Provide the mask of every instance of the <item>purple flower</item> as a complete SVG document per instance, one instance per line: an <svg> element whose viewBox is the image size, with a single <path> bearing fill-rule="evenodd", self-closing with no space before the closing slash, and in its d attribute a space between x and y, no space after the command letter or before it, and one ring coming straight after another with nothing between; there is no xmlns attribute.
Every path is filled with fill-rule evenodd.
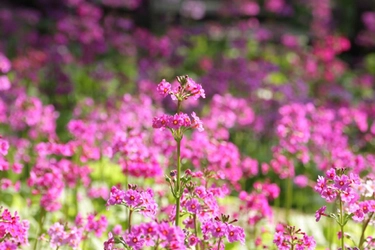
<svg viewBox="0 0 375 250"><path fill-rule="evenodd" d="M322 215L326 216L325 211L326 210L326 206L324 206L322 207L316 211L315 215L317 223L319 221Z"/></svg>

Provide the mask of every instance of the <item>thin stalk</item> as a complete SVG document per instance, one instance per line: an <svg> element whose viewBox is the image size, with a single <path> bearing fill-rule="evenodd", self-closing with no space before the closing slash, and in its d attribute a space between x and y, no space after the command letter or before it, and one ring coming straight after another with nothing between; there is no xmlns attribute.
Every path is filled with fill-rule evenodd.
<svg viewBox="0 0 375 250"><path fill-rule="evenodd" d="M33 249L36 250L37 248L39 236L40 236L43 230L43 226L45 217L45 211L43 208L41 211L40 217L38 222L39 226L39 231L37 235L37 238L35 240Z"/></svg>
<svg viewBox="0 0 375 250"><path fill-rule="evenodd" d="M85 250L86 248L86 244L87 240L88 232L86 232L84 238L83 245L82 246L82 250Z"/></svg>
<svg viewBox="0 0 375 250"><path fill-rule="evenodd" d="M131 233L131 222L132 214L133 210L131 209L129 209L129 213L128 224L128 232Z"/></svg>
<svg viewBox="0 0 375 250"><path fill-rule="evenodd" d="M343 203L341 199L342 198L339 198L340 208L340 221L341 237L341 249L344 250L345 250L344 245L344 216L343 207Z"/></svg>
<svg viewBox="0 0 375 250"><path fill-rule="evenodd" d="M198 239L198 234L197 219L196 214L193 215L194 227L195 235ZM199 250L199 244L196 245L196 250Z"/></svg>
<svg viewBox="0 0 375 250"><path fill-rule="evenodd" d="M175 193L176 205L175 224L177 226L179 226L180 213L180 209L181 187L181 151L180 153L181 148L181 144L182 135L179 135L180 137L176 139L177 145L177 181ZM182 101L180 100L178 100L177 107L177 113L180 113L181 109ZM177 131L180 132L182 131Z"/></svg>
<svg viewBox="0 0 375 250"><path fill-rule="evenodd" d="M175 225L178 226L179 226L180 211L180 205L181 189L180 191L181 185L180 186L181 179L181 159L180 153L181 145L181 141L179 138L177 141L177 177L176 192L175 190L176 195L175 200L176 198L176 208Z"/></svg>
<svg viewBox="0 0 375 250"><path fill-rule="evenodd" d="M219 240L217 248L217 250L220 250L221 240L222 242L222 237L220 237Z"/></svg>
<svg viewBox="0 0 375 250"><path fill-rule="evenodd" d="M159 238L158 238L155 245L154 250L157 250L159 246Z"/></svg>
<svg viewBox="0 0 375 250"><path fill-rule="evenodd" d="M287 181L287 187L286 208L286 221L289 222L289 218L291 206L293 189L292 182L292 178L288 178Z"/></svg>
<svg viewBox="0 0 375 250"><path fill-rule="evenodd" d="M373 212L371 213L370 213L369 217L365 222L363 225L362 231L360 239L358 246L360 249L364 243L365 232L368 225L372 218L374 214L374 212Z"/></svg>

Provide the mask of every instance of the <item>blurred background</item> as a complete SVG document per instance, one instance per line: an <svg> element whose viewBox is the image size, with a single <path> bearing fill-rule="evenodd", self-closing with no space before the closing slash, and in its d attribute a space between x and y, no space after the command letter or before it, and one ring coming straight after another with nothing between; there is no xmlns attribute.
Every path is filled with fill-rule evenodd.
<svg viewBox="0 0 375 250"><path fill-rule="evenodd" d="M240 186L249 192L257 180L270 180L280 184L282 195L271 204L276 207L290 206L304 213L312 213L325 202L308 187L327 167L350 156L358 162L371 160L365 157L375 151L375 40L375 0L149 0L0 0L0 53L10 60L11 70L4 70L7 61L0 60L1 109L10 119L1 118L1 132L44 141L68 142L72 137L66 125L73 119L90 120L99 109L104 121L118 106L118 100L128 100L125 93L141 99L147 95L153 102L171 112L176 108L170 100L161 100L155 90L157 84L164 78L172 82L177 75L188 75L201 84L206 92L206 99L199 103L188 103L185 108L189 111L194 110L205 119L205 128L210 137L233 143L241 154L256 161L256 171L243 166ZM288 141L277 128L292 112L306 116L314 130L328 132L319 138L328 144L305 143L308 151L280 153L280 148L288 148L283 142ZM23 119L11 116L30 106L43 106L43 124L33 131L34 122L19 125ZM289 163L279 155L290 157L294 154L296 162L290 175L277 168ZM322 159L339 145L343 151L326 161ZM294 189L293 198L289 205L285 205L286 195L288 187ZM38 97L41 102L18 100L20 96ZM313 105L323 117L305 115L313 109ZM339 143L330 137L333 133L341 138ZM140 101L137 105L150 107L149 103ZM138 110L131 106L122 113ZM294 181L293 187L284 180L288 178ZM301 124L301 134L308 125ZM342 122L343 126L336 126L335 121Z"/></svg>

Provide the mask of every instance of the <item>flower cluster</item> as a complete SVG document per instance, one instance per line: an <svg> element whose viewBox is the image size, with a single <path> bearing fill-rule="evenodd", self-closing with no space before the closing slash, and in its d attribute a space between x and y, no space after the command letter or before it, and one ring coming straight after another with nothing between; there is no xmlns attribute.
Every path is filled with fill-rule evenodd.
<svg viewBox="0 0 375 250"><path fill-rule="evenodd" d="M130 232L125 233L117 232L118 236L114 237L110 232L109 238L104 244L104 250L111 250L115 249L114 246L115 243L120 243L125 246L130 247L135 250L143 249L146 247L159 247L163 249L180 249L182 250L187 249L185 245L185 235L183 231L178 227L172 226L165 222L149 222L133 226Z"/></svg>
<svg viewBox="0 0 375 250"><path fill-rule="evenodd" d="M283 225L280 224L278 227L274 236L274 240L273 241L279 250L288 250L292 249L303 250L311 250L315 249L316 245L314 238L301 231L301 229L296 229L296 227L295 226Z"/></svg>
<svg viewBox="0 0 375 250"><path fill-rule="evenodd" d="M173 89L171 84L164 79L160 82L157 88L158 93L163 96L166 97L167 95L171 95L172 100L177 100L181 101L185 100L189 98L196 100L200 97L205 98L205 92L201 85L195 82L194 80L187 76L181 76L176 78L179 83L178 87L177 87Z"/></svg>
<svg viewBox="0 0 375 250"><path fill-rule="evenodd" d="M125 191L117 188L116 186L111 187L110 196L107 202L107 206L118 205L123 205L129 208L129 210L138 212L145 216L145 217L154 218L158 210L158 206L154 199L154 194L152 189L148 189L144 191L137 190L137 186L129 184L129 189Z"/></svg>
<svg viewBox="0 0 375 250"><path fill-rule="evenodd" d="M24 246L28 246L28 240L29 222L25 220L21 221L16 211L13 216L8 209L4 209L0 206L0 249L17 249L20 245Z"/></svg>
<svg viewBox="0 0 375 250"><path fill-rule="evenodd" d="M203 238L206 240L213 238L220 241L221 240L225 237L228 241L229 242L234 242L238 241L242 243L240 244L245 244L245 233L242 227L232 225L231 223L235 222L236 220L229 222L228 221L229 215L228 217L223 215L221 217L226 219L221 219L218 217L212 220L208 220L203 222L202 224L202 228ZM219 247L220 245L220 249L224 247L223 246L218 244Z"/></svg>
<svg viewBox="0 0 375 250"><path fill-rule="evenodd" d="M182 126L184 130L193 129L197 129L198 131L202 131L204 130L202 121L200 119L195 113L196 112L192 112L191 117L192 115L192 121L190 118L187 114L183 113L179 113L174 115L167 115L165 114L159 117L155 117L153 120L152 124L153 128L168 128L172 130L173 131L181 128Z"/></svg>
<svg viewBox="0 0 375 250"><path fill-rule="evenodd" d="M69 227L66 224L64 225L59 222L54 223L48 230L48 234L50 237L50 246L53 248L64 246L68 246L74 249L78 249L81 242L87 239L88 235L90 232L94 233L96 237L101 237L104 231L106 231L108 223L105 216L101 216L96 221L96 217L94 214L90 214L85 218L78 214L75 220L75 226Z"/></svg>

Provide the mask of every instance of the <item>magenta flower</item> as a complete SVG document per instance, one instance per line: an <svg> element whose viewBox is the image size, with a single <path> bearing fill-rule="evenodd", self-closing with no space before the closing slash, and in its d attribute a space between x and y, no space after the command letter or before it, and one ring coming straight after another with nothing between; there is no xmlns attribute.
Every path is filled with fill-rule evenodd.
<svg viewBox="0 0 375 250"><path fill-rule="evenodd" d="M183 117L179 114L175 114L174 116L170 116L168 120L167 125L170 128L177 129L181 127L183 125L184 121Z"/></svg>
<svg viewBox="0 0 375 250"><path fill-rule="evenodd" d="M321 197L325 199L327 202L331 202L334 201L337 195L336 191L330 188L328 188L324 189L321 193Z"/></svg>
<svg viewBox="0 0 375 250"><path fill-rule="evenodd" d="M164 79L158 84L157 89L158 93L164 97L166 97L171 91L171 84Z"/></svg>
<svg viewBox="0 0 375 250"><path fill-rule="evenodd" d="M326 210L326 206L324 206L322 207L316 211L315 215L317 223L319 221L322 215L326 216L325 211Z"/></svg>
<svg viewBox="0 0 375 250"><path fill-rule="evenodd" d="M245 236L244 229L238 226L236 226L229 224L228 227L226 236L228 240L228 242L232 243L233 242L240 241L242 245L245 245Z"/></svg>
<svg viewBox="0 0 375 250"><path fill-rule="evenodd" d="M186 210L191 213L194 214L198 214L200 210L200 206L201 208L199 201L196 199L192 199L188 200L185 204Z"/></svg>
<svg viewBox="0 0 375 250"><path fill-rule="evenodd" d="M142 249L145 241L139 234L134 234L132 233L127 235L125 241L127 245L131 247L135 250Z"/></svg>
<svg viewBox="0 0 375 250"><path fill-rule="evenodd" d="M111 232L109 232L108 235L108 240L104 242L104 250L112 250L114 246L115 242L115 240Z"/></svg>
<svg viewBox="0 0 375 250"><path fill-rule="evenodd" d="M227 233L228 229L226 224L220 221L214 221L213 223L212 221L211 232L213 237L219 238L224 237Z"/></svg>
<svg viewBox="0 0 375 250"><path fill-rule="evenodd" d="M192 98L196 100L197 99L200 97L205 98L205 92L201 85L196 83L194 80L189 77L188 76L186 86L185 88L186 90Z"/></svg>
<svg viewBox="0 0 375 250"><path fill-rule="evenodd" d="M351 182L348 176L347 175L343 175L341 176L336 176L334 179L334 186L338 189L344 191L346 191L348 188Z"/></svg>
<svg viewBox="0 0 375 250"><path fill-rule="evenodd" d="M336 176L336 172L335 169L331 168L332 169L327 170L326 175L328 179L334 180Z"/></svg>
<svg viewBox="0 0 375 250"><path fill-rule="evenodd" d="M11 63L7 57L5 57L1 52L0 55L0 73L8 73L10 71L11 67Z"/></svg>
<svg viewBox="0 0 375 250"><path fill-rule="evenodd" d="M188 240L189 247L190 246L194 246L199 243L199 238L194 235L191 235Z"/></svg>
<svg viewBox="0 0 375 250"><path fill-rule="evenodd" d="M124 197L125 204L129 207L134 207L132 208L139 206L141 203L142 205L143 200L140 193L138 191L131 189L130 189L126 191Z"/></svg>
<svg viewBox="0 0 375 250"><path fill-rule="evenodd" d="M114 205L122 204L124 202L125 198L125 191L117 189L117 187L113 186L111 189L110 196L108 200L107 201L107 206Z"/></svg>
<svg viewBox="0 0 375 250"><path fill-rule="evenodd" d="M9 147L9 145L8 141L5 140L0 138L0 154L4 155L3 156L7 155Z"/></svg>
<svg viewBox="0 0 375 250"><path fill-rule="evenodd" d="M192 112L191 116L193 117L192 128L196 129L200 132L204 131L203 124L199 117L197 116L195 112Z"/></svg>
<svg viewBox="0 0 375 250"><path fill-rule="evenodd" d="M318 176L318 179L316 184L314 188L315 191L321 193L325 188L326 190L327 183L326 179L324 177L320 176Z"/></svg>

